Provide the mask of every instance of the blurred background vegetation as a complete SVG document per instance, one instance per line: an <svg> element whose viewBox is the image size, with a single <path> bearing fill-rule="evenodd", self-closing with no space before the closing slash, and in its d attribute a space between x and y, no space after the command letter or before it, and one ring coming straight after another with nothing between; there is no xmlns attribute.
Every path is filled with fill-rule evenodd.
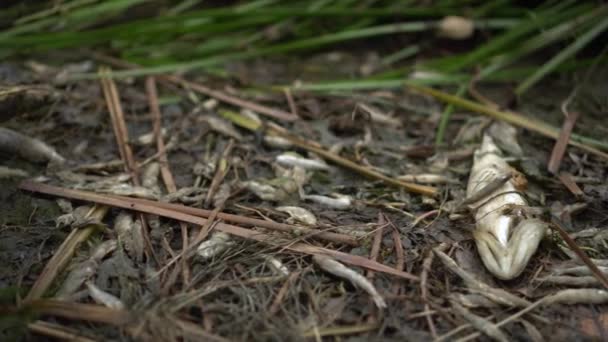
<svg viewBox="0 0 608 342"><path fill-rule="evenodd" d="M342 51L359 57L356 61L359 67L346 73L321 68L323 77L297 82L297 90L328 92L401 87L406 80L432 85L452 84L461 86L456 93L463 94L467 83L474 77L478 81L504 82L512 86L516 95L523 94L550 74L571 72L594 65L605 64L608 23L608 6L600 1L512 1L434 0L418 1L340 0L286 1L275 0L227 1L181 0L177 1L108 0L5 1L0 16L0 57L19 58L55 52L70 56L97 51L139 64L142 68L116 72L115 76L134 76L169 72L197 70L222 77L242 80L243 68L226 68L227 63L276 58L291 61L302 72L320 67L304 63L302 59L324 51ZM268 81L250 82L246 86L274 90L294 85L294 77L268 77ZM457 18L456 27L444 27L447 18ZM96 74L79 74L72 78L95 78Z"/></svg>

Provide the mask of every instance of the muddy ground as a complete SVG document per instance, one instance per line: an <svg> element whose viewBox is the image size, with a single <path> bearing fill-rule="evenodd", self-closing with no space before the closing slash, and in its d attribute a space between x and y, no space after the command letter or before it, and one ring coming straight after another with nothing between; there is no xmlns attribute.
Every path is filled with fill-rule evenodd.
<svg viewBox="0 0 608 342"><path fill-rule="evenodd" d="M234 144L226 160L229 167L222 181L229 189L222 211L258 219L291 222L288 215L275 209L279 205L296 205L310 210L316 216L320 229L355 228L362 232L356 247L298 236L281 236L281 244L270 245L238 238L212 259L188 258L185 266L170 267L161 277L150 281L150 272L161 269L183 247L179 223L163 218L150 237L156 260L147 251L141 261L121 251L122 244L102 260L96 273L89 278L103 290L121 299L128 311L143 319L131 326L85 321L47 314L6 312L2 319L2 340L43 341L50 337L28 330L28 323L41 320L77 331L82 336L96 340L176 339L200 340L201 336L176 323L174 318L194 324L211 337L235 340L432 340L468 322L450 306L449 295L468 292L465 283L435 258L426 276L426 291L420 283L377 272L370 278L389 306L378 310L366 292L333 275L324 272L306 255L284 250L281 245L299 241L369 258L374 240L381 242L376 261L395 268L399 250L403 251L403 271L422 277L424 261L441 242L460 266L488 284L532 301L567 287L537 281L570 258L559 248L565 243L553 232L542 244L522 275L511 281L500 281L490 275L481 264L471 233L475 225L469 214L452 220L444 205L463 196L474 149L479 142L478 115L458 110L452 116L443 146L432 147L443 104L405 89L335 95L295 92L293 96L299 119L291 123L273 121L293 133L329 147L344 144L340 155L393 177L405 174L433 173L449 177L449 183L436 185L442 194L433 200L369 179L332 163L328 171L314 171L302 189L308 194L344 194L355 200L349 208L341 210L302 200L296 191L276 200L263 200L241 185L243 181L274 178L275 157L284 151L264 144L262 136L237 127L235 137L216 129L205 119L227 109L238 112L242 108L209 102L210 98L158 80L165 142L174 141L167 158L178 189L199 184L203 196L208 191L219 159L232 138ZM69 162L59 166L28 162L13 154L2 153L2 165L27 170L31 178L45 175L47 183L72 188L76 181L60 173L90 164L121 160L100 82L96 79L58 84L53 80L63 67L33 68L31 63L0 63L2 86L47 85L49 95L18 113L3 113L2 126L36 137L55 147ZM11 307L24 298L72 228L56 226L56 219L64 213L53 196L36 195L17 189L22 178L2 179L0 186L0 285L4 308ZM570 147L560 169L579 177L584 196L577 198L545 169L555 141L518 128L523 157L514 159L512 164L526 175L532 205L557 209L580 202L586 206L570 215L572 233L597 227L600 231L576 240L593 258L607 258L607 245L601 233L608 223L607 161ZM600 340L608 338L607 305L580 304L543 306L502 329L512 340ZM306 74L288 75L282 61L266 61L231 66L242 78L232 84L196 73L184 76L209 87L273 107L290 110L284 93L238 91L245 84L289 82ZM155 144L136 144L136 138L153 130L144 79L116 80L136 161L141 162L157 153ZM561 103L573 89L571 77L553 77L511 107L559 127L562 121ZM607 110L605 77L597 74L581 90L585 95L575 132L605 141L608 128L604 116ZM78 248L66 271L60 272L44 296L52 299L65 280L70 268L87 258L98 243L118 238L113 228L120 209L112 208L101 222L105 225ZM494 305L469 309L477 315L498 322L518 309ZM355 107L363 102L394 118L399 124L376 123ZM478 88L499 104L511 93L506 85L483 85ZM332 58L317 57L325 69L348 74L349 56L331 66ZM288 276L278 276L262 255L272 255L290 270ZM106 178L124 171L119 167L88 172L92 176ZM183 305L183 295L201 289L214 289ZM185 204L214 210L214 203L200 200ZM446 339L456 339L476 332L470 326ZM119 254L128 259L129 266L110 262ZM190 224L187 228L190 238L196 235L200 227ZM76 302L95 303L85 292ZM211 163L211 172L200 172L200 167ZM457 140L463 129L471 138ZM305 62L314 70L315 58ZM306 155L305 151L292 147L287 149ZM364 269L354 267L357 271L370 276ZM102 64L92 61L91 70ZM86 203L73 201L73 207Z"/></svg>

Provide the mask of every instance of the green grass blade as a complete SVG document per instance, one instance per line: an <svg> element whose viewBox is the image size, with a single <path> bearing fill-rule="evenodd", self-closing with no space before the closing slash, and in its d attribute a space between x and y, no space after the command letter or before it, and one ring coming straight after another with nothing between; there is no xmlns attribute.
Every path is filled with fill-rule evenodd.
<svg viewBox="0 0 608 342"><path fill-rule="evenodd" d="M533 74L521 83L516 89L516 94L521 95L526 91L567 59L575 55L580 50L595 38L608 29L608 16L604 16L600 22L591 29L579 37L565 49L553 57Z"/></svg>

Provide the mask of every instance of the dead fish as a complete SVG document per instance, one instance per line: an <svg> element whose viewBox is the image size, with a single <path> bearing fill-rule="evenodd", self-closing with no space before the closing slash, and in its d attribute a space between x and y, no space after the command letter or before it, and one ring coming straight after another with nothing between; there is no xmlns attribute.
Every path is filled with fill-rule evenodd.
<svg viewBox="0 0 608 342"><path fill-rule="evenodd" d="M298 155L294 153L287 152L277 156L276 158L276 162L283 166L297 166L302 168L306 170L317 171L328 171L330 168L324 161L305 158Z"/></svg>
<svg viewBox="0 0 608 342"><path fill-rule="evenodd" d="M136 139L135 137L134 144L140 146L145 146L152 145L156 140L155 132L151 132L140 135ZM166 137L167 133L167 129L165 128L161 128L160 134L162 138Z"/></svg>
<svg viewBox="0 0 608 342"><path fill-rule="evenodd" d="M117 184L111 185L110 186L98 189L97 191L105 193L121 196L133 197L147 199L156 200L160 197L158 193L150 189L140 186L133 186L128 184L121 183Z"/></svg>
<svg viewBox="0 0 608 342"><path fill-rule="evenodd" d="M517 277L524 269L531 257L536 251L540 242L547 230L547 224L541 220L527 217L523 211L504 212L503 208L510 206L527 206L527 202L522 194L518 192L512 181L508 180L480 200L471 204L476 222L476 227L473 233L478 250L482 260L487 269L498 278L507 280ZM511 168L501 156L501 152L495 144L489 135L484 135L482 144L475 152L474 161L467 188L467 197L470 198L497 179L510 172Z"/></svg>
<svg viewBox="0 0 608 342"><path fill-rule="evenodd" d="M121 310L125 308L124 303L120 299L113 295L107 292L100 289L96 285L89 281L84 284L88 287L89 294L96 302L105 306L112 309Z"/></svg>
<svg viewBox="0 0 608 342"><path fill-rule="evenodd" d="M40 140L29 137L15 131L6 128L0 127L0 150L8 154L16 154L23 158L32 162L52 162L60 164L65 162L65 158L60 155L55 149Z"/></svg>
<svg viewBox="0 0 608 342"><path fill-rule="evenodd" d="M353 202L352 197L345 195L339 195L337 194L335 198L319 195L306 195L304 194L300 197L305 200L309 200L330 208L334 209L343 210L347 209L351 207Z"/></svg>
<svg viewBox="0 0 608 342"><path fill-rule="evenodd" d="M307 225L317 225L317 220L314 214L307 209L295 206L282 206L275 208L277 211L284 212L290 215L290 220L295 220L295 221L303 223Z"/></svg>
<svg viewBox="0 0 608 342"><path fill-rule="evenodd" d="M55 296L60 299L64 299L68 298L80 288L84 282L91 278L96 272L99 266L100 261L107 255L116 249L117 245L116 240L109 240L102 243L95 248L88 259L80 263L73 267L57 292Z"/></svg>
<svg viewBox="0 0 608 342"><path fill-rule="evenodd" d="M240 184L247 189L252 192L258 197L263 200L274 201L279 201L285 199L288 195L283 189L277 188L271 185L262 183L257 181L245 181Z"/></svg>
<svg viewBox="0 0 608 342"><path fill-rule="evenodd" d="M397 179L408 182L413 182L423 184L440 184L455 183L456 181L444 175L434 174L409 174L407 175L398 176Z"/></svg>
<svg viewBox="0 0 608 342"><path fill-rule="evenodd" d="M28 172L21 169L9 168L4 166L0 166L0 179L11 178L22 178L27 177L29 176Z"/></svg>
<svg viewBox="0 0 608 342"><path fill-rule="evenodd" d="M214 232L211 237L207 240L202 242L197 249L197 254L205 260L210 259L227 249L232 243L228 234L221 232Z"/></svg>
<svg viewBox="0 0 608 342"><path fill-rule="evenodd" d="M231 122L217 117L211 116L205 116L203 120L207 122L213 131L234 139L238 141L242 141L243 137L234 127Z"/></svg>
<svg viewBox="0 0 608 342"><path fill-rule="evenodd" d="M282 149L286 149L292 147L293 145L290 141L282 137L274 135L265 135L263 139L264 143L268 146L274 148Z"/></svg>
<svg viewBox="0 0 608 342"><path fill-rule="evenodd" d="M118 241L122 243L127 253L137 261L143 260L144 243L144 239L141 224L134 221L132 215L129 213L124 211L119 213L115 220L114 229L118 237Z"/></svg>
<svg viewBox="0 0 608 342"><path fill-rule="evenodd" d="M278 259L270 255L265 254L261 256L264 258L264 259L268 264L275 272L282 276L289 276L290 273L288 268Z"/></svg>
<svg viewBox="0 0 608 342"><path fill-rule="evenodd" d="M372 298L378 308L386 308L387 306L383 298L377 291L371 282L365 277L328 256L317 255L313 256L313 261L325 271L339 277L350 281L354 285L366 291Z"/></svg>

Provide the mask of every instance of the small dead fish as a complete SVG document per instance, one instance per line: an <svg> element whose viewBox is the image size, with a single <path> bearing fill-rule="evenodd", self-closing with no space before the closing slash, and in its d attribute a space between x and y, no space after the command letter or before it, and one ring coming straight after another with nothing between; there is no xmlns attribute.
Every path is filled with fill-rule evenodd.
<svg viewBox="0 0 608 342"><path fill-rule="evenodd" d="M109 240L102 243L95 248L88 259L78 264L73 267L57 292L55 297L62 299L68 298L80 288L84 282L91 278L96 272L99 266L99 262L107 255L116 249L117 245L116 240Z"/></svg>
<svg viewBox="0 0 608 342"><path fill-rule="evenodd" d="M380 111L379 109L367 104L359 103L358 106L359 108L369 114L372 122L382 124L389 125L393 127L401 127L403 123L399 119L388 115Z"/></svg>
<svg viewBox="0 0 608 342"><path fill-rule="evenodd" d="M61 215L55 219L57 229L58 228L80 225L88 221L88 215L90 214L92 207L85 205L84 206L80 206L74 209L73 211L63 215Z"/></svg>
<svg viewBox="0 0 608 342"><path fill-rule="evenodd" d="M88 287L89 294L94 301L107 307L113 309L119 310L123 310L125 307L124 303L118 298L115 296L98 288L96 285L89 281L84 284Z"/></svg>
<svg viewBox="0 0 608 342"><path fill-rule="evenodd" d="M268 146L273 148L284 149L291 148L293 145L290 141L282 137L273 135L265 135L263 139L264 143Z"/></svg>
<svg viewBox="0 0 608 342"><path fill-rule="evenodd" d="M334 198L326 196L318 195L302 195L301 198L305 200L309 200L330 208L334 209L343 210L347 209L351 207L353 202L352 197L344 195L338 195Z"/></svg>
<svg viewBox="0 0 608 342"><path fill-rule="evenodd" d="M349 268L348 268L339 262L327 256L315 255L312 260L325 271L339 277L350 281L354 285L366 291L372 298L377 307L382 309L387 307L386 303L381 295L377 291L371 282L366 278L360 274Z"/></svg>
<svg viewBox="0 0 608 342"><path fill-rule="evenodd" d="M396 178L402 181L418 183L423 184L440 184L455 183L456 181L448 177L443 175L433 174L410 174L406 175L399 176Z"/></svg>
<svg viewBox="0 0 608 342"><path fill-rule="evenodd" d="M150 132L141 135L137 137L134 141L134 145L145 146L151 145L156 142L155 141L155 136L154 132ZM162 128L160 134L161 132L161 137L166 137L167 132L166 128Z"/></svg>
<svg viewBox="0 0 608 342"><path fill-rule="evenodd" d="M197 250L197 254L205 260L212 258L227 249L232 243L228 234L221 232L214 232L208 240L204 241L198 246Z"/></svg>
<svg viewBox="0 0 608 342"><path fill-rule="evenodd" d="M55 149L40 140L29 137L15 131L6 128L0 127L0 151L1 151L7 154L16 154L23 158L32 162L51 162L60 164L65 162L65 158L60 155Z"/></svg>
<svg viewBox="0 0 608 342"><path fill-rule="evenodd" d="M331 168L323 161L305 158L300 156L296 154L287 152L280 155L276 157L276 161L281 165L286 166L297 166L302 168L306 170L317 171L327 171Z"/></svg>
<svg viewBox="0 0 608 342"><path fill-rule="evenodd" d="M608 291L597 289L569 289L565 290L562 290L552 295L546 297L542 300L544 304L603 304L608 303Z"/></svg>
<svg viewBox="0 0 608 342"><path fill-rule="evenodd" d="M222 134L226 136L234 139L238 141L242 141L243 137L234 127L231 122L214 116L205 116L203 120L207 122L211 128L213 130L218 133Z"/></svg>
<svg viewBox="0 0 608 342"><path fill-rule="evenodd" d="M145 168L142 174L141 181L142 179L142 186L151 190L157 193L160 193L159 181L160 169L160 164L156 162L152 162Z"/></svg>
<svg viewBox="0 0 608 342"><path fill-rule="evenodd" d="M0 166L0 179L15 178L24 178L29 176L29 172L20 169L10 168L4 166Z"/></svg>
<svg viewBox="0 0 608 342"><path fill-rule="evenodd" d="M279 260L271 255L266 255L266 253L263 257L270 267L271 268L277 273L282 276L289 276L290 273L288 268Z"/></svg>
<svg viewBox="0 0 608 342"><path fill-rule="evenodd" d="M132 197L155 200L159 198L159 194L153 190L140 186L134 186L127 184L122 183L120 184L116 184L103 188L97 189L98 191L115 195L122 196Z"/></svg>
<svg viewBox="0 0 608 342"><path fill-rule="evenodd" d="M317 225L317 220L314 214L308 210L300 207L292 206L281 206L281 207L274 208L278 211L288 213L290 216L290 220L295 220L295 221L303 223L307 225Z"/></svg>
<svg viewBox="0 0 608 342"><path fill-rule="evenodd" d="M287 193L283 190L279 188L274 187L268 184L266 184L256 181L245 181L240 184L247 189L252 192L258 197L263 200L274 201L279 201L284 199L287 197Z"/></svg>
<svg viewBox="0 0 608 342"><path fill-rule="evenodd" d="M119 242L123 244L127 253L137 261L143 260L144 240L141 224L138 222L134 222L132 215L126 212L120 212L116 218L114 228L117 234Z"/></svg>

